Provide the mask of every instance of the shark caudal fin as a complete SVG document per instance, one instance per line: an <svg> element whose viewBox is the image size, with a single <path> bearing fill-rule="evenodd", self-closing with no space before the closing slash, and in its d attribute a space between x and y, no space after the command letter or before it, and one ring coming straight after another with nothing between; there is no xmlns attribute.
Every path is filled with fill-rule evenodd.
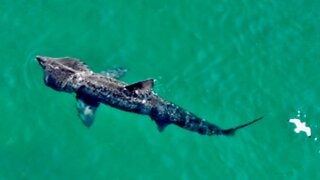
<svg viewBox="0 0 320 180"><path fill-rule="evenodd" d="M235 132L239 129L243 128L252 124L262 119L263 119L263 117L259 117L261 118L258 118L252 121L242 125L238 126L237 127L224 130L221 130L221 134L226 135L234 135Z"/></svg>

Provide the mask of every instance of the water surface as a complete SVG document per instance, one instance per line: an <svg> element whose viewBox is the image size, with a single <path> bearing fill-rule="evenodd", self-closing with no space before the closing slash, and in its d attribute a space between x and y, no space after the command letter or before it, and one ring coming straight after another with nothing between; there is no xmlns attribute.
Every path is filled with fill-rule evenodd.
<svg viewBox="0 0 320 180"><path fill-rule="evenodd" d="M0 123L0 179L272 179L319 179L320 145L319 139L320 99L319 69L320 65L320 4L315 1L253 1L249 0L235 1L171 1L151 2L139 0L134 2L121 0L113 1L4 1L0 5L0 55L1 109L2 117ZM89 129L83 126L76 114L74 94L58 93L43 85L43 72L35 60L36 54L55 57L70 56L82 59L96 72L115 67L127 67L128 73L122 80L131 83L150 78L156 78L155 92L167 99L222 127L232 127L265 115L264 121L239 131L232 137L205 137L171 125L162 133L158 132L156 126L148 117L128 113L105 106L99 108L94 125ZM312 137L308 138L305 134L296 134L288 120L299 116L312 130Z"/></svg>

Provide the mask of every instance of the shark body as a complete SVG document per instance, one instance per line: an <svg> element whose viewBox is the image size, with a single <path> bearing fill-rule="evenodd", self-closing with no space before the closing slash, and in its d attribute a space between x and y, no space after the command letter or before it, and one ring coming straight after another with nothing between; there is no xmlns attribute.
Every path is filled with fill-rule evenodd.
<svg viewBox="0 0 320 180"><path fill-rule="evenodd" d="M76 93L78 115L85 126L90 127L95 119L95 111L101 103L126 111L150 116L152 120L156 123L159 131L161 132L170 124L174 124L182 128L205 135L233 135L236 130L247 126L263 118L261 117L245 124L229 129L223 129L213 124L198 117L192 113L158 96L153 90L154 80L150 79L132 84L127 84L117 79L125 74L126 69L117 69L99 73L95 73L86 65L78 59L68 57L56 58L37 56L36 58L44 71L44 81L46 85L57 91L61 91L71 93Z"/></svg>

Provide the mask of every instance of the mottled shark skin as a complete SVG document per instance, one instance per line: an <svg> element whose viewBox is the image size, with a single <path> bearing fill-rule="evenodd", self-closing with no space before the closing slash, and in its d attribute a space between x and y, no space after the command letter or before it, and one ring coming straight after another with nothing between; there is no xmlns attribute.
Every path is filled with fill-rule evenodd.
<svg viewBox="0 0 320 180"><path fill-rule="evenodd" d="M56 58L37 56L36 58L44 71L44 81L47 86L57 91L72 93L76 93L77 105L78 114L84 125L88 127L92 125L95 118L95 111L101 103L119 109L126 111L150 116L156 123L159 131L162 132L168 124L174 124L188 130L197 132L204 135L232 135L239 129L247 126L263 118L261 117L245 124L229 129L222 129L215 125L198 117L192 113L174 104L159 97L153 90L154 80L150 79L129 85L117 79L125 74L126 69L116 69L100 73L95 73L86 65L78 59L68 57Z"/></svg>

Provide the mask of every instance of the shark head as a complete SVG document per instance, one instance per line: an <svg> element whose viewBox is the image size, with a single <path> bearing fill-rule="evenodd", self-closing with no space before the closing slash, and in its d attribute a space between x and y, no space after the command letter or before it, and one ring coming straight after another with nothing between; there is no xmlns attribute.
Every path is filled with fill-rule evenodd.
<svg viewBox="0 0 320 180"><path fill-rule="evenodd" d="M80 73L78 72L86 71L88 70L86 66L82 63L79 60L67 57L63 58L53 58L49 57L37 56L36 58L40 65L44 71L44 81L46 85L58 91L73 92L75 88L75 86L73 80L75 79L75 75Z"/></svg>

